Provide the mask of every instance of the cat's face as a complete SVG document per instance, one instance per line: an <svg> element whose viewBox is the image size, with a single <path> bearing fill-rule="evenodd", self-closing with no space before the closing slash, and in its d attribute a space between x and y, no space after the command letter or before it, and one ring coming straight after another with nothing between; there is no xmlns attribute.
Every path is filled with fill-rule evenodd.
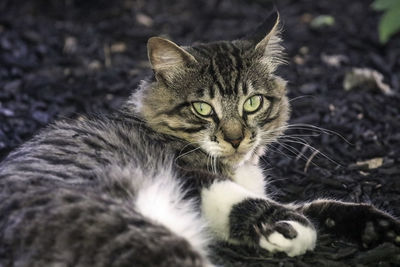
<svg viewBox="0 0 400 267"><path fill-rule="evenodd" d="M247 40L239 40L231 42L219 42L182 48L167 40L159 38L151 38L148 45L149 49L149 57L155 73L156 81L146 85L136 94L138 110L151 126L155 130L179 137L226 163L236 165L258 153L262 153L262 148L274 141L284 130L288 117L288 103L285 93L285 82L273 74L278 64L281 49L278 43L278 39L274 34L277 22L276 20L273 27L264 38L255 43Z"/></svg>

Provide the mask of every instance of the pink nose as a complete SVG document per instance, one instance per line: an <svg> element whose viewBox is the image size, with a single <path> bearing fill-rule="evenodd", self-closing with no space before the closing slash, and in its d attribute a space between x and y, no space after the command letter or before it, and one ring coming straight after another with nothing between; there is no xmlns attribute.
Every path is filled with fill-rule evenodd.
<svg viewBox="0 0 400 267"><path fill-rule="evenodd" d="M233 148L235 148L239 147L240 144L243 139L241 136L240 138L236 139L224 139L231 144Z"/></svg>

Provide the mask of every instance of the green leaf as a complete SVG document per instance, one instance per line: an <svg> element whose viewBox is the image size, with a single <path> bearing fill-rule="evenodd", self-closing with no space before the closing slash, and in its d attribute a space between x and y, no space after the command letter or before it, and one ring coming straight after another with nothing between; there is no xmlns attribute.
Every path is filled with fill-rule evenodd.
<svg viewBox="0 0 400 267"><path fill-rule="evenodd" d="M382 43L386 43L390 38L393 35L397 32L400 31L400 5L396 5L396 7L386 11L380 21L379 26L379 34L380 42Z"/></svg>
<svg viewBox="0 0 400 267"><path fill-rule="evenodd" d="M386 10L396 6L396 5L398 6L400 5L400 1L398 0L376 0L372 3L372 7L374 10L381 11Z"/></svg>
<svg viewBox="0 0 400 267"><path fill-rule="evenodd" d="M335 19L333 16L329 15L319 15L312 20L310 24L311 27L316 29L320 28L333 26L335 23Z"/></svg>

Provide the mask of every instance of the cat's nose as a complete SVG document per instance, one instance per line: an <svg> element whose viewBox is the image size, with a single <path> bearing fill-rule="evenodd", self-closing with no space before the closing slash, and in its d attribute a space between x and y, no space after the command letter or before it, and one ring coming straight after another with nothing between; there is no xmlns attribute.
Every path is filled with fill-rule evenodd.
<svg viewBox="0 0 400 267"><path fill-rule="evenodd" d="M232 146L232 147L236 149L237 148L238 148L240 144L243 139L242 135L241 137L237 138L238 139L233 139L225 138L225 141L229 142Z"/></svg>
<svg viewBox="0 0 400 267"><path fill-rule="evenodd" d="M239 119L235 118L229 118L224 120L221 126L221 130L223 135L224 140L232 145L233 148L238 148L240 144L244 137L244 127L242 123Z"/></svg>

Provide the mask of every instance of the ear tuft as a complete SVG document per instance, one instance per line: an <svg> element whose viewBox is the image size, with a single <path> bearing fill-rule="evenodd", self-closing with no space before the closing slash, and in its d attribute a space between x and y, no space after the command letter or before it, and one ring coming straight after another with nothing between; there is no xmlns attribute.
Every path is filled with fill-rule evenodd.
<svg viewBox="0 0 400 267"><path fill-rule="evenodd" d="M180 47L171 41L158 37L152 37L148 40L147 47L148 53L148 57L152 67L156 72L173 70L177 68L182 68L186 65L196 62L195 58L190 54Z"/></svg>
<svg viewBox="0 0 400 267"><path fill-rule="evenodd" d="M258 26L254 33L245 39L252 43L258 59L268 67L269 71L275 71L280 64L285 63L285 60L282 60L283 48L280 44L281 42L279 26L280 22L280 16L277 10L275 9L260 26Z"/></svg>
<svg viewBox="0 0 400 267"><path fill-rule="evenodd" d="M272 12L262 24L258 26L254 33L250 36L250 40L256 47L264 43L268 43L272 36L276 35L278 31L279 21L280 23L280 17L279 13L275 8Z"/></svg>

